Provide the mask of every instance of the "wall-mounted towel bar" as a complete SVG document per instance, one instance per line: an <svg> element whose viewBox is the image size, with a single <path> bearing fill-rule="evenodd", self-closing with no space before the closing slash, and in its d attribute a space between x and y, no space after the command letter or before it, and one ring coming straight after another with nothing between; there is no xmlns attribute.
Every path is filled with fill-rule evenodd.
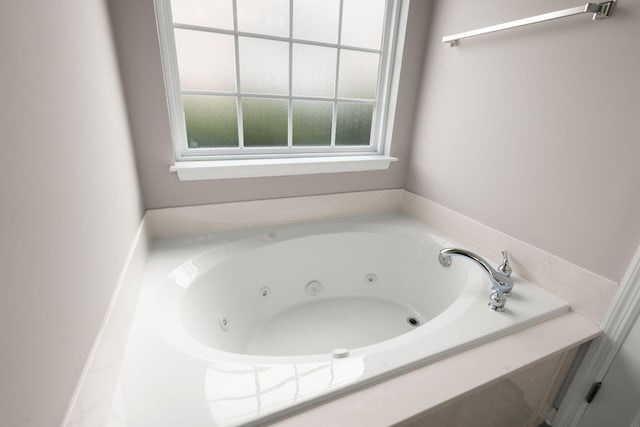
<svg viewBox="0 0 640 427"><path fill-rule="evenodd" d="M602 19L610 16L612 10L616 0L612 0L600 3L588 3L584 5L534 16L478 29L452 35L443 37L442 41L456 47L461 39L489 33L551 20L580 14L587 13L593 13L592 19Z"/></svg>

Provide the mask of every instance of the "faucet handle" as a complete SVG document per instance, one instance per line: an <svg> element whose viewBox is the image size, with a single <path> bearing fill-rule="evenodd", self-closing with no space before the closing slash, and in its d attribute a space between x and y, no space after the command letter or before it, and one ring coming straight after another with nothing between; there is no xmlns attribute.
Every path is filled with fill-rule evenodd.
<svg viewBox="0 0 640 427"><path fill-rule="evenodd" d="M506 250L503 250L502 253L503 258L503 262L498 266L498 270L505 274L508 278L511 275L512 271L509 261L508 254Z"/></svg>

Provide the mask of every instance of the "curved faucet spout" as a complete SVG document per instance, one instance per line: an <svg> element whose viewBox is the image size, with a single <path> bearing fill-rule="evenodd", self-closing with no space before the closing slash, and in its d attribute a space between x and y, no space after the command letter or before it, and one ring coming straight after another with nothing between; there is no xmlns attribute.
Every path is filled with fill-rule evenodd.
<svg viewBox="0 0 640 427"><path fill-rule="evenodd" d="M456 248L445 248L440 251L439 260L442 265L446 267L450 266L452 261L450 256L455 255L462 256L473 261L485 270L489 274L493 288L494 288L503 293L510 293L513 287L513 281L509 276L510 270L506 253L503 253L505 260L502 265L506 265L505 272L494 269L484 258L473 252L464 249Z"/></svg>

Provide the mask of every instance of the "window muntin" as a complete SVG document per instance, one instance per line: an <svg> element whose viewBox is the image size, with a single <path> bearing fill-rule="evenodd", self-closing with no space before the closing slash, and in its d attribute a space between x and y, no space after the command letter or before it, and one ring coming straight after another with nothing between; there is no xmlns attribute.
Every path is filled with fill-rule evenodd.
<svg viewBox="0 0 640 427"><path fill-rule="evenodd" d="M390 28L396 13L395 1L375 0L225 0L172 0L170 6L175 18L167 14L170 30L166 39L173 60L165 63L165 73L173 65L174 83L167 83L169 101L174 110L172 127L177 160L259 157L381 153L391 52ZM188 14L183 10L204 3L209 9L224 11L220 15L228 17L229 5L232 14L231 31L227 19L216 17L220 23L212 24L205 14ZM266 19L268 10L280 10L279 19ZM370 22L357 14L372 10ZM344 34L354 45L349 45L340 40ZM356 35L358 28L345 28L349 22L363 31ZM168 0L158 0L168 11ZM311 18L317 18L318 25L309 24ZM377 35L370 29L378 25ZM285 26L289 34L283 37Z"/></svg>

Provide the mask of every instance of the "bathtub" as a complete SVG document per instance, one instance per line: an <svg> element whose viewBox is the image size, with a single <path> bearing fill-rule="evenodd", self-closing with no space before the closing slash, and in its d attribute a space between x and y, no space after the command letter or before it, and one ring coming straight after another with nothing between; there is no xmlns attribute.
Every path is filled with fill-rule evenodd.
<svg viewBox="0 0 640 427"><path fill-rule="evenodd" d="M401 214L387 214L223 232L155 241L150 252L144 280L112 410L110 425L141 427L184 425L203 426L258 425L402 372L424 365L569 311L568 304L514 274L515 287L502 314L488 309L490 283L487 275L476 265L457 256L448 269L438 263L439 250L456 244L418 222Z"/></svg>

